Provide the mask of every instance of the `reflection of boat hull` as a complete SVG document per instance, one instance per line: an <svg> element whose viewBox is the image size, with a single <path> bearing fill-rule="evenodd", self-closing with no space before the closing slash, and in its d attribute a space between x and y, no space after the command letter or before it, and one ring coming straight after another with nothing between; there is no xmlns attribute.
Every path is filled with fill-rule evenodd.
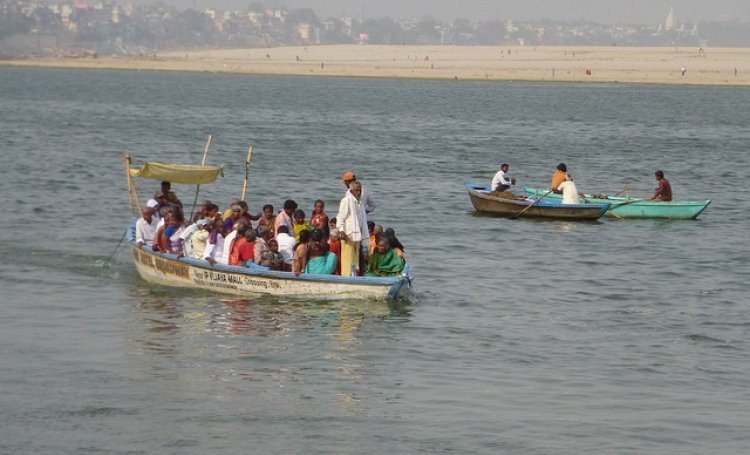
<svg viewBox="0 0 750 455"><path fill-rule="evenodd" d="M596 203L610 202L611 206L608 214L617 218L653 218L676 219L695 219L710 204L711 200L697 201L675 201L667 202L610 196L605 199L593 198L589 195L585 195L591 202ZM527 196L534 197L545 194L548 191L524 187L524 191ZM561 196L556 194L550 194L549 199L561 199Z"/></svg>
<svg viewBox="0 0 750 455"><path fill-rule="evenodd" d="M139 248L134 246L133 251L134 262L141 277L145 280L156 284L207 290L240 296L249 296L261 294L314 297L357 299L392 299L403 296L411 287L411 279L406 275L389 278L352 277L305 274L297 276L290 272L281 272L257 268L217 265L212 266L207 262L153 251L150 247Z"/></svg>
<svg viewBox="0 0 750 455"><path fill-rule="evenodd" d="M477 211L512 217L520 214L520 218L547 218L571 220L595 220L601 217L609 207L609 203L599 204L587 204L565 205L557 201L541 200L532 207L526 208L534 202L529 200L500 198L490 195L488 187L471 184L467 185L471 202Z"/></svg>

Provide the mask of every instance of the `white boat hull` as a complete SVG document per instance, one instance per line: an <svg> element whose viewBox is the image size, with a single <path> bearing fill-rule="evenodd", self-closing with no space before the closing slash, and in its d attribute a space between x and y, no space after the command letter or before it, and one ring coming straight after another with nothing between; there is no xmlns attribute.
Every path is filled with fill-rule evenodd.
<svg viewBox="0 0 750 455"><path fill-rule="evenodd" d="M388 278L350 277L304 274L296 276L290 272L269 271L236 266L211 265L206 262L152 251L149 247L141 248L133 247L133 258L137 271L144 280L157 284L177 287L201 289L239 296L257 295L264 294L290 296L321 297L337 299L391 299L402 297L411 287L411 279L406 275Z"/></svg>

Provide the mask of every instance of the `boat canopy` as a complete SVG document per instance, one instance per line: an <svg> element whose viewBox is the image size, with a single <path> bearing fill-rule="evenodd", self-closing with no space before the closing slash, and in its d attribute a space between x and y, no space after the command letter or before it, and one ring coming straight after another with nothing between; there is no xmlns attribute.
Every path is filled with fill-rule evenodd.
<svg viewBox="0 0 750 455"><path fill-rule="evenodd" d="M142 168L130 168L131 175L136 177L160 180L181 184L193 184L198 185L211 183L215 181L219 175L223 175L223 166L209 166L177 164L162 163L156 162L146 162Z"/></svg>

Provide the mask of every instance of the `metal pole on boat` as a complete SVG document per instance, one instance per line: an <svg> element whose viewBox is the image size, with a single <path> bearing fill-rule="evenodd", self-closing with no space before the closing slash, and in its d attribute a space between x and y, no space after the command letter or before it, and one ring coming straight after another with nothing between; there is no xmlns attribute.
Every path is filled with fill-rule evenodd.
<svg viewBox="0 0 750 455"><path fill-rule="evenodd" d="M242 192L240 200L245 200L249 171L249 167L252 153L252 145L249 146L249 147L247 156L245 164L245 175L244 179Z"/></svg>
<svg viewBox="0 0 750 455"><path fill-rule="evenodd" d="M209 133L207 140L206 147L205 145L204 151L201 162L201 166L204 166L206 161L207 155L208 150L213 136ZM192 222L193 216L199 195L200 185L197 185L196 192L193 205L192 206L190 216L190 222Z"/></svg>

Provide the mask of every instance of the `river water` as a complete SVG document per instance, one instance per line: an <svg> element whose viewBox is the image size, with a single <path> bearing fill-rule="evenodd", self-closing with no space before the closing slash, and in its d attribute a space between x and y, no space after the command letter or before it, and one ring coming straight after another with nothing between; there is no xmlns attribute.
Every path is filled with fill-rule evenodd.
<svg viewBox="0 0 750 455"><path fill-rule="evenodd" d="M750 90L740 88L453 82L3 68L0 72L0 190L6 230L0 237L2 308L0 323L0 453L68 454L95 453L127 454L310 453L737 454L750 452L750 319L747 197ZM225 176L200 194L224 206L241 192L247 146L254 145L248 193L251 210L292 197L308 212L316 198L325 199L332 217L342 193L340 174L353 169L378 201L374 221L396 229L416 277L414 298L394 303L303 301L266 297L243 300L146 284L135 272L130 251L116 248L130 217L121 154L127 150L137 163L147 160L199 163L208 133L213 135L207 162L225 165ZM463 184L468 180L488 182L503 161L520 184L544 187L560 161L567 163L580 191L616 193L626 185L634 196L653 192L655 169L664 169L678 199L713 199L707 211L694 221L614 220L584 223L502 219L474 214ZM183 201L193 201L194 187L174 185ZM139 182L142 197L157 189L158 182Z"/></svg>

